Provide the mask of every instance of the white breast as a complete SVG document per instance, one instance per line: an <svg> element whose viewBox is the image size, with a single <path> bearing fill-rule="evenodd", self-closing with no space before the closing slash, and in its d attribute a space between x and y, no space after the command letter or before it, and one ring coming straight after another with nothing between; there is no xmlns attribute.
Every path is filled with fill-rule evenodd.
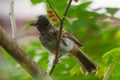
<svg viewBox="0 0 120 80"><path fill-rule="evenodd" d="M61 39L65 41L63 42L61 41L60 45L60 49L66 52L68 52L72 50L74 46L74 43L71 39L67 38L63 38Z"/></svg>

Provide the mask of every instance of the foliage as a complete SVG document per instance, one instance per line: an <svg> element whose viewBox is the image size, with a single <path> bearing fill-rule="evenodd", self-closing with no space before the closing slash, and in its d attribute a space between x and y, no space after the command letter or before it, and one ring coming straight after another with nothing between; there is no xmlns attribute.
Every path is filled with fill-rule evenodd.
<svg viewBox="0 0 120 80"><path fill-rule="evenodd" d="M113 15L119 11L119 9L117 8L106 8L107 12L111 15L113 16Z"/></svg>
<svg viewBox="0 0 120 80"><path fill-rule="evenodd" d="M72 5L65 19L64 29L74 34L84 45L84 46L82 49L85 53L91 57L96 63L98 67L98 69L96 72L96 73L85 75L84 74L79 65L76 61L72 56L63 56L60 60L60 62L56 67L52 75L53 80L102 80L105 75L108 71L109 68L112 63L116 62L116 59L118 60L109 78L109 80L119 80L120 76L120 65L118 57L120 56L120 26L115 26L117 25L111 26L109 22L104 22L106 21L97 22L101 19L105 17L108 17L104 14L100 14L94 11L91 11L87 10L87 9L92 2L85 2L78 5ZM41 44L39 42L35 41L33 42L26 46L21 46L22 49L27 52L30 57L34 59L44 70L48 72L51 66L51 65L49 61L51 54L49 54L47 50L43 48ZM10 69L9 70L10 75L12 80L32 80L32 78L13 60L4 50L4 53L6 53L5 56L9 64L8 64ZM59 16L61 17L64 12L65 8L65 7L67 4L67 0L49 0L57 11ZM46 0L32 0L30 1L34 4L37 4L43 2L45 2L47 6L47 9L50 9L49 5L47 4ZM119 10L115 8L109 9L111 8L106 8L107 12L113 15ZM55 26L59 26L59 25L56 21ZM58 3L60 4L55 4Z"/></svg>
<svg viewBox="0 0 120 80"><path fill-rule="evenodd" d="M32 4L37 4L42 2L44 0L31 0Z"/></svg>

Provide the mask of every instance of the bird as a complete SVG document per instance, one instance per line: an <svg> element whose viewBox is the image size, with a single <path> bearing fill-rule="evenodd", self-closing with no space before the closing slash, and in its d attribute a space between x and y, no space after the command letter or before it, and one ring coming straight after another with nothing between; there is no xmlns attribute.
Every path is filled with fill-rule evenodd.
<svg viewBox="0 0 120 80"><path fill-rule="evenodd" d="M64 30L62 30L61 38L60 39L59 52L59 56L66 55L64 54L69 54L73 55L80 65L81 65L82 69L84 72L86 74L95 72L97 68L96 64L91 60L93 59L89 59L91 58L87 56L79 47L83 47L83 44L71 33ZM54 54L56 54L56 46L58 39L59 29L53 26L46 15L41 15L37 18L39 19L35 21L37 22L31 23L31 25L36 27L40 34L39 39L39 40L43 46L44 47L49 51Z"/></svg>

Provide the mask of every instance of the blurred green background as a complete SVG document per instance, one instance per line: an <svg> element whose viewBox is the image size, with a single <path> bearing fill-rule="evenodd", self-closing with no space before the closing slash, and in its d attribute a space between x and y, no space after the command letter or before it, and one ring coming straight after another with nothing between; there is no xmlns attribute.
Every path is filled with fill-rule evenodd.
<svg viewBox="0 0 120 80"><path fill-rule="evenodd" d="M104 76L112 65L113 67L112 73L111 74L109 78L109 80L119 80L120 78L120 64L119 60L120 54L120 25L116 24L118 23L112 23L115 21L120 21L119 18L114 17L114 15L120 10L117 8L109 8L111 7L105 8L106 12L107 13L100 13L96 12L101 8L93 10L88 10L89 5L93 2L89 1L83 1L79 4L75 5L71 5L70 9L65 19L64 28L64 29L73 34L84 44L84 47L81 48L84 52L92 58L97 65L98 66L98 70L94 73L92 74L84 75L83 71L82 71L80 66L72 56L63 56L60 60L60 62L56 67L52 75L53 80L102 80ZM49 72L49 71L51 67L52 60L50 60L53 56L52 54L48 54L50 53L44 48L42 46L39 42L38 40L33 40L26 45L22 44L23 45L20 45L23 50L28 53L28 55L40 65L45 71ZM5 53L4 56L7 63L0 67L0 75L5 75L3 76L7 77L7 80L33 80L31 76L17 63L9 56L5 50L2 50L2 53ZM57 11L60 17L62 17L63 14L68 1L69 0L49 0ZM43 2L46 4L47 8L48 11L50 8L46 1L47 0L31 0L31 2L35 5L40 3ZM52 22L52 19L51 22L52 23L56 26L59 27L59 23L57 22ZM7 75L1 74L4 73L2 72L7 73ZM4 63L0 62L0 66ZM30 26L26 29L29 30ZM108 13L109 15L109 16L107 15ZM38 37L38 36L39 35L35 36Z"/></svg>

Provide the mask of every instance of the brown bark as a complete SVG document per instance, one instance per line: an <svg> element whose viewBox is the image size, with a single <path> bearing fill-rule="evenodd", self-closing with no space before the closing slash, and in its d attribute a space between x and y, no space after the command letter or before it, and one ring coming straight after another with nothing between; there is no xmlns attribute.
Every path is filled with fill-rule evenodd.
<svg viewBox="0 0 120 80"><path fill-rule="evenodd" d="M10 38L4 30L0 27L0 46L4 48L8 53L9 54L24 68L34 79L39 80L51 80L50 76L44 71L33 61L32 60L23 50L19 48L19 47L12 38Z"/></svg>

